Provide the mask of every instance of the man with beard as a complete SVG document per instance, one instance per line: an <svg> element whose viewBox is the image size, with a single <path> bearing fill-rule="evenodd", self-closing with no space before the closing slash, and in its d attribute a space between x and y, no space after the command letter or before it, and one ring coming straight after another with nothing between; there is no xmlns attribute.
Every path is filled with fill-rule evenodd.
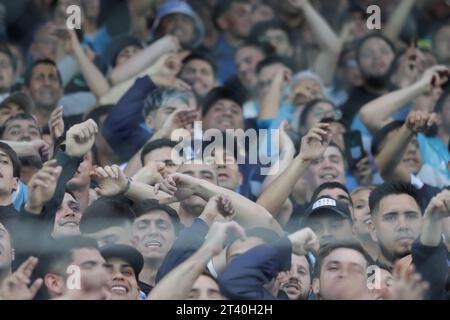
<svg viewBox="0 0 450 320"><path fill-rule="evenodd" d="M395 57L395 49L392 43L384 36L379 33L371 33L362 38L359 42L356 51L356 57L363 79L363 85L355 88L349 95L348 101L342 107L344 120L348 123L352 124L353 127L367 131L364 126L355 119L363 105L372 100L386 93L387 93L389 84L388 77L391 64Z"/></svg>
<svg viewBox="0 0 450 320"><path fill-rule="evenodd" d="M448 275L447 256L447 250L442 240L443 228L442 220L450 215L450 190L445 190L433 198L422 216L419 199L416 188L407 183L397 182L388 182L379 186L370 194L369 202L372 218L370 225L370 232L373 239L379 244L380 250L378 261L392 270L396 261L411 254L413 264L424 280L429 283L429 289L425 296L428 299L443 299L445 295L445 283Z"/></svg>
<svg viewBox="0 0 450 320"><path fill-rule="evenodd" d="M280 283L280 289L286 293L290 300L307 300L311 291L312 277L312 273L313 265L307 255L301 256L292 253L291 262L291 268L289 271L280 273L278 276L278 280Z"/></svg>

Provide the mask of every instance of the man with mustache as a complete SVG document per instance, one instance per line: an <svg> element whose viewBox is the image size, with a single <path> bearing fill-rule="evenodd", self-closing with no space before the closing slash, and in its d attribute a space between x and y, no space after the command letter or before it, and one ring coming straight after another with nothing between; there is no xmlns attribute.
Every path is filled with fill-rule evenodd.
<svg viewBox="0 0 450 320"><path fill-rule="evenodd" d="M442 240L443 228L442 220L450 215L450 190L444 190L432 199L422 215L420 207L420 200L416 188L410 184L401 182L388 182L379 186L370 194L369 203L372 219L369 225L371 235L374 241L378 243L380 250L378 261L389 268L393 268L396 261L411 254L412 262L424 280L429 283L429 289L425 295L426 299L443 299L445 295L445 282L448 276L447 255L447 250Z"/></svg>
<svg viewBox="0 0 450 320"><path fill-rule="evenodd" d="M313 266L312 263L307 255L301 256L292 253L291 262L291 268L289 271L280 273L278 276L278 280L280 283L280 289L286 293L290 300L307 300L311 291L312 277L312 270Z"/></svg>

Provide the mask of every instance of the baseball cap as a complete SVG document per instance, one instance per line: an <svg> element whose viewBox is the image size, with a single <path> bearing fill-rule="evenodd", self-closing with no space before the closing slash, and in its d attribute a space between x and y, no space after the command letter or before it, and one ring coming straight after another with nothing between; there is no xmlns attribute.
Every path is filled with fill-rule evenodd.
<svg viewBox="0 0 450 320"><path fill-rule="evenodd" d="M35 106L33 101L29 95L23 92L15 92L11 94L5 99L0 103L0 109L6 106L11 103L13 103L19 106L24 112L29 114L33 111Z"/></svg>
<svg viewBox="0 0 450 320"><path fill-rule="evenodd" d="M143 263L144 263L142 254L135 248L129 245L121 244L113 244L115 245L108 246L101 249L101 253L105 260L113 258L118 258L122 259L130 264L134 271L137 281L141 271L143 267Z"/></svg>
<svg viewBox="0 0 450 320"><path fill-rule="evenodd" d="M342 202L326 196L324 196L319 198L306 209L305 216L303 220L304 224L311 216L323 213L328 213L335 214L345 219L351 219L351 214L346 204Z"/></svg>

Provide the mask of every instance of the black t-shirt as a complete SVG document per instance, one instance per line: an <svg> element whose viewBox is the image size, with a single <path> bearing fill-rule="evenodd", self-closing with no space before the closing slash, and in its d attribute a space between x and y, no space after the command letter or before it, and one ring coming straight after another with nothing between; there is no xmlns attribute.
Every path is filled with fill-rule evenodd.
<svg viewBox="0 0 450 320"><path fill-rule="evenodd" d="M350 92L349 97L347 101L341 108L343 114L343 118L350 126L354 118L358 113L363 106L370 101L375 99L381 96L380 94L376 94L369 92L364 86L360 86L355 88Z"/></svg>
<svg viewBox="0 0 450 320"><path fill-rule="evenodd" d="M138 285L140 290L145 293L148 298L148 296L149 294L153 288L153 287L141 281L138 281Z"/></svg>

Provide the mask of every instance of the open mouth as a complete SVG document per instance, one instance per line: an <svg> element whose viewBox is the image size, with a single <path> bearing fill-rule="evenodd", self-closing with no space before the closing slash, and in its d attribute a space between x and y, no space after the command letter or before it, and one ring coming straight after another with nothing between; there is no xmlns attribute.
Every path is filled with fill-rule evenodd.
<svg viewBox="0 0 450 320"><path fill-rule="evenodd" d="M284 285L283 286L287 293L292 294L296 294L301 291L300 290L301 288L299 284L291 282Z"/></svg>
<svg viewBox="0 0 450 320"><path fill-rule="evenodd" d="M118 295L126 295L129 291L129 290L126 286L120 285L112 285L110 289L111 293Z"/></svg>
<svg viewBox="0 0 450 320"><path fill-rule="evenodd" d="M66 226L77 227L79 226L78 222L74 221L67 221L63 223L62 226Z"/></svg>
<svg viewBox="0 0 450 320"><path fill-rule="evenodd" d="M325 180L333 180L337 178L337 175L333 173L325 173L321 175L320 174L319 178Z"/></svg>
<svg viewBox="0 0 450 320"><path fill-rule="evenodd" d="M158 247L156 248L162 247L162 246L161 242L154 240L150 241L145 242L144 246L148 248L153 248Z"/></svg>

